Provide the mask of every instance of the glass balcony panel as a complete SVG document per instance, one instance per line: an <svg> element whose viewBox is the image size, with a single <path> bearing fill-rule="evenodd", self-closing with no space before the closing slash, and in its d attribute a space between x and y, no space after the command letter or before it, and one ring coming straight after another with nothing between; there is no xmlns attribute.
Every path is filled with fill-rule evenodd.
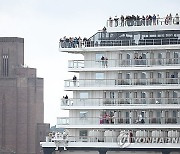
<svg viewBox="0 0 180 154"><path fill-rule="evenodd" d="M179 84L179 78L164 78L166 79L160 78L153 79L151 78L147 78L145 79L113 79L84 79L74 81L72 80L65 80L65 87L95 87L112 86L129 85L158 85L175 84Z"/></svg>

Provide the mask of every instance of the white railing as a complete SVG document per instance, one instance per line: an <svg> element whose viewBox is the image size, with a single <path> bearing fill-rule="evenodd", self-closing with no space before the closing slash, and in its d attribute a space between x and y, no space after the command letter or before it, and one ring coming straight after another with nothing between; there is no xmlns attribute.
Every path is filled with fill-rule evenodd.
<svg viewBox="0 0 180 154"><path fill-rule="evenodd" d="M109 27L122 27L137 26L150 26L165 25L179 25L179 17L171 17L171 20L170 18L166 19L168 18L158 18L152 19L154 18L148 19L143 18L135 19L131 19L133 18L121 20L120 18L117 20L116 21L112 19L107 20L107 22L106 26Z"/></svg>
<svg viewBox="0 0 180 154"><path fill-rule="evenodd" d="M89 79L71 80L65 80L65 87L97 87L112 86L129 85L171 85L180 84L180 82L179 78L148 78L144 79Z"/></svg>
<svg viewBox="0 0 180 154"><path fill-rule="evenodd" d="M123 98L125 99L119 98L88 98L66 99L63 98L61 101L61 106L114 106L133 105L143 105L164 104L180 104L180 98Z"/></svg>
<svg viewBox="0 0 180 154"><path fill-rule="evenodd" d="M180 119L179 117L175 118L176 117L172 118L173 117L167 118L163 117L157 118L158 117L148 118L150 117L141 118L141 120L139 120L137 116L137 118L129 118L111 117L109 115L108 119L107 117L62 117L58 117L57 120L57 124L60 125L102 125L100 124L113 125L130 124L180 124Z"/></svg>
<svg viewBox="0 0 180 154"><path fill-rule="evenodd" d="M156 136L153 137L149 135L145 136L138 136L134 137L126 136L128 137L125 143L128 144L129 142L129 144L133 143L144 144L147 146L148 145L146 144L151 145L151 143L153 148L155 143L164 144L168 143L167 146L171 143L172 144L180 144L180 141L178 140L179 136L174 137L160 136L156 137ZM80 144L84 144L81 142L97 142L97 145L99 142L108 143L116 143L118 147L118 137L119 135L110 136L106 136L102 135L104 136L68 136L67 138L68 142L80 142ZM54 140L58 141L58 140L61 141L63 140L61 139L60 139L53 136L52 137L48 137L48 142L54 142ZM102 146L102 143L98 145L101 146Z"/></svg>
<svg viewBox="0 0 180 154"><path fill-rule="evenodd" d="M135 44L135 40L100 40L90 41L92 40L82 42L80 46L78 42L78 44L74 44L74 42L70 42L65 40L60 41L59 44L59 48L76 48L93 47L110 46L128 46L151 45L169 45L180 44L180 39L176 38L166 38L160 39L156 38L158 39L139 39L137 44L136 42Z"/></svg>
<svg viewBox="0 0 180 154"><path fill-rule="evenodd" d="M154 58L152 59L138 59L120 60L115 59L103 60L96 60L98 61L92 60L69 60L68 63L68 68L95 68L118 67L136 66L156 66L154 65L163 66L170 66L179 65L180 63L180 58L164 58L158 59Z"/></svg>
<svg viewBox="0 0 180 154"><path fill-rule="evenodd" d="M135 40L109 40L93 41L88 41L84 42L82 47L93 47L110 46L132 46L149 45L169 45L180 44L180 39L174 38L166 38L160 39L156 38L158 39L139 39L137 44L136 42L135 44Z"/></svg>

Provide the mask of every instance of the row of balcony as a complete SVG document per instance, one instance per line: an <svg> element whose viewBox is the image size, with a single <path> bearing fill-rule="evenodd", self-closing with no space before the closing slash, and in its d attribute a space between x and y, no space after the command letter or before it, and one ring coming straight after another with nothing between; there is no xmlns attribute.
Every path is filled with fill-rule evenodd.
<svg viewBox="0 0 180 154"><path fill-rule="evenodd" d="M132 98L124 98L126 99L118 98L84 98L80 98L78 99L62 99L61 102L61 106L116 106L131 105L141 105L152 104L150 105L157 104L180 104L180 98Z"/></svg>
<svg viewBox="0 0 180 154"><path fill-rule="evenodd" d="M91 47L95 47L112 46L132 46L149 45L171 45L180 44L180 39L176 38L165 38L161 39L159 38L153 39L150 38L146 39L139 39L136 43L134 39L116 40L104 40L90 41L90 40L82 42L77 42L66 40L61 40L59 43L59 48L78 48Z"/></svg>
<svg viewBox="0 0 180 154"><path fill-rule="evenodd" d="M107 20L106 26L109 27L121 27L138 26L150 26L167 25L165 26L170 25L179 25L179 15L177 15L174 17L170 17L170 15L167 19L167 17L163 18L161 18L157 16L157 17L153 15L154 16L150 18L146 18L147 16L146 17L142 16L143 17L138 16L138 18L135 16L126 16L122 18L121 19L122 15L120 18L116 17L113 20L110 16L109 20Z"/></svg>
<svg viewBox="0 0 180 154"><path fill-rule="evenodd" d="M137 66L171 66L179 65L180 63L180 58L173 58L169 59L163 58L159 59L153 58L155 59L133 59L119 60L115 59L105 60L85 60L87 61L81 60L72 60L68 61L68 68L95 68L116 67L120 67Z"/></svg>
<svg viewBox="0 0 180 154"><path fill-rule="evenodd" d="M152 147L154 147L155 142L160 142L160 137L162 142L162 139L164 139L163 141L165 142L159 144L171 143L177 145L177 140L176 138L180 137L178 136L174 137L170 137L167 135L166 137L162 136L158 136L158 137L150 135L146 135L148 136L140 136L132 137L126 136L128 137L126 143L134 143L150 145L152 144ZM110 136L101 135L103 136L93 135L91 136L68 136L66 140L68 140L68 142L80 142L81 146L83 143L81 142L99 142L97 143L101 142L101 145L98 146L102 146L102 142L109 143L118 143L118 139L120 140L117 135L112 136L108 135ZM51 142L58 141L58 140L62 142L63 141L63 137L55 136L50 136L52 137L48 137L48 142ZM126 131L124 134L128 135L127 134Z"/></svg>
<svg viewBox="0 0 180 154"><path fill-rule="evenodd" d="M116 117L118 118L111 117L113 118L109 117L107 120L107 118L99 117L62 117L58 117L57 122L58 125L102 125L100 124L113 125L130 124L180 124L180 118L169 118L161 117L159 118L155 117L151 118L145 117L139 120L138 118L122 118Z"/></svg>
<svg viewBox="0 0 180 154"><path fill-rule="evenodd" d="M97 87L112 86L129 85L173 85L180 84L180 79L178 78L148 78L144 79L89 79L71 80L65 80L65 87Z"/></svg>

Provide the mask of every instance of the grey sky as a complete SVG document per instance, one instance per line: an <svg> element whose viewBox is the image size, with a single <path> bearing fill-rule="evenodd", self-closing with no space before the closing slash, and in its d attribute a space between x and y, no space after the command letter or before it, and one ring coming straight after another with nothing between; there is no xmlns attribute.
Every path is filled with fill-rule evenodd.
<svg viewBox="0 0 180 154"><path fill-rule="evenodd" d="M44 78L45 86L44 96L45 110L45 122L49 122L53 125L56 124L56 116L64 116L64 112L60 112L60 98L67 93L63 92L64 80L70 77L67 72L67 60L72 57L67 54L58 52L58 42L60 37L67 36L67 37L72 36L90 37L100 29L104 27L109 16L122 15L135 15L160 14L161 17L164 17L171 12L173 16L176 13L180 13L180 0L108 0L39 0L0 0L0 37L7 36L21 37L25 38L25 62L28 66L37 68L38 76Z"/></svg>

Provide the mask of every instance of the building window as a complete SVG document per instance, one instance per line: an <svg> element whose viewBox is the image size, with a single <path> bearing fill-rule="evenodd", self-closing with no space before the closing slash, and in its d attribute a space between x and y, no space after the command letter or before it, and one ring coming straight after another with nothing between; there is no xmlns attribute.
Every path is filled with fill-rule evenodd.
<svg viewBox="0 0 180 154"><path fill-rule="evenodd" d="M104 79L104 73L96 73L96 79Z"/></svg>
<svg viewBox="0 0 180 154"><path fill-rule="evenodd" d="M110 92L110 98L115 98L115 93L114 92Z"/></svg>
<svg viewBox="0 0 180 154"><path fill-rule="evenodd" d="M137 92L134 92L134 98L137 98Z"/></svg>
<svg viewBox="0 0 180 154"><path fill-rule="evenodd" d="M88 111L80 111L80 118L87 118Z"/></svg>
<svg viewBox="0 0 180 154"><path fill-rule="evenodd" d="M128 99L130 98L130 92L126 92L125 95L127 100Z"/></svg>
<svg viewBox="0 0 180 154"><path fill-rule="evenodd" d="M173 98L177 98L177 92L175 91L173 91Z"/></svg>
<svg viewBox="0 0 180 154"><path fill-rule="evenodd" d="M100 61L103 55L104 58L104 54L98 54L100 53L96 54L96 58L95 56L96 60L96 61Z"/></svg>
<svg viewBox="0 0 180 154"><path fill-rule="evenodd" d="M130 73L126 73L126 79L130 79Z"/></svg>
<svg viewBox="0 0 180 154"><path fill-rule="evenodd" d="M150 72L150 77L152 80L153 76L153 72Z"/></svg>
<svg viewBox="0 0 180 154"><path fill-rule="evenodd" d="M161 98L161 92L157 92L157 98Z"/></svg>
<svg viewBox="0 0 180 154"><path fill-rule="evenodd" d="M141 92L141 98L146 98L146 93L145 92Z"/></svg>
<svg viewBox="0 0 180 154"><path fill-rule="evenodd" d="M150 98L151 98L155 97L153 96L153 92L150 92Z"/></svg>
<svg viewBox="0 0 180 154"><path fill-rule="evenodd" d="M3 54L2 57L2 73L3 77L7 77L9 73L9 60L8 62L9 56L7 54Z"/></svg>
<svg viewBox="0 0 180 154"><path fill-rule="evenodd" d="M177 52L174 52L174 64L178 64L178 57L179 57Z"/></svg>
<svg viewBox="0 0 180 154"><path fill-rule="evenodd" d="M146 73L142 72L141 74L141 78L144 79L146 79Z"/></svg>
<svg viewBox="0 0 180 154"><path fill-rule="evenodd" d="M80 130L79 132L79 136L80 140L83 140L81 141L85 142L87 141L88 131L86 130Z"/></svg>
<svg viewBox="0 0 180 154"><path fill-rule="evenodd" d="M80 92L80 99L87 98L88 98L88 92Z"/></svg>
<svg viewBox="0 0 180 154"><path fill-rule="evenodd" d="M177 117L177 111L173 111L172 115L174 119L175 118Z"/></svg>

